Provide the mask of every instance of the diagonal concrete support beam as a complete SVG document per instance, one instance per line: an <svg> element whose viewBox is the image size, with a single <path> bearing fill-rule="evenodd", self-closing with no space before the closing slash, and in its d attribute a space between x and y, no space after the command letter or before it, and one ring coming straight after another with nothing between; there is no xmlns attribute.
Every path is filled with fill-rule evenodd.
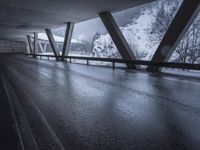
<svg viewBox="0 0 200 150"><path fill-rule="evenodd" d="M41 52L44 53L44 49L41 43L42 42L38 42Z"/></svg>
<svg viewBox="0 0 200 150"><path fill-rule="evenodd" d="M37 54L38 52L38 33L34 33L34 54Z"/></svg>
<svg viewBox="0 0 200 150"><path fill-rule="evenodd" d="M29 44L27 38L27 36L25 40L26 48L26 53L30 54L31 52L30 51Z"/></svg>
<svg viewBox="0 0 200 150"><path fill-rule="evenodd" d="M45 29L45 31L49 40L51 47L55 56L60 56L60 54L58 48L57 48L55 40L52 33L50 29ZM58 59L57 58L57 60L58 60Z"/></svg>
<svg viewBox="0 0 200 150"><path fill-rule="evenodd" d="M27 40L30 51L31 54L33 54L32 44L31 40L31 36L29 35L27 35Z"/></svg>
<svg viewBox="0 0 200 150"><path fill-rule="evenodd" d="M161 62L168 61L168 60L183 37L190 27L197 15L199 11L200 4L200 0L184 0L181 6L171 24L169 28L161 42L151 61L157 62ZM147 71L160 71L161 69L162 68L156 67L148 67Z"/></svg>
<svg viewBox="0 0 200 150"><path fill-rule="evenodd" d="M72 22L68 22L66 28L65 37L63 46L62 55L63 56L67 56L69 52L69 49L72 37L74 27L74 23Z"/></svg>
<svg viewBox="0 0 200 150"><path fill-rule="evenodd" d="M103 12L99 14L100 17L105 26L111 37L123 59L130 60L136 60L136 58L134 54L128 44L120 29L114 19L111 13L109 12ZM141 68L137 65L138 66L134 65L126 64L128 68L135 68L133 69Z"/></svg>

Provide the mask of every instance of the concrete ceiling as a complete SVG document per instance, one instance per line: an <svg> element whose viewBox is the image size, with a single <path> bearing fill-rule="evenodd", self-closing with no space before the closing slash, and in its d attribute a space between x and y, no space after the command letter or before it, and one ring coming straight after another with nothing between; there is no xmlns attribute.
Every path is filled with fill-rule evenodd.
<svg viewBox="0 0 200 150"><path fill-rule="evenodd" d="M105 11L115 12L136 6L150 2L155 0L0 0L0 39L12 39L16 40L23 37L28 34L35 32L41 31L46 28L50 28L62 26L67 22L79 22L98 17L98 13Z"/></svg>

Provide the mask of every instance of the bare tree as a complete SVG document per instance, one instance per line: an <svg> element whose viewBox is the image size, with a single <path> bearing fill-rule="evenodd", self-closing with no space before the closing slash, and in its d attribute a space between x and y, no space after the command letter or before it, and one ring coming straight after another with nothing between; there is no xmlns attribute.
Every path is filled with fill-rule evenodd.
<svg viewBox="0 0 200 150"><path fill-rule="evenodd" d="M185 38L184 40L181 40L180 44L179 44L175 50L175 51L178 55L179 57L172 61L176 62L185 63L186 63L189 49L189 38Z"/></svg>
<svg viewBox="0 0 200 150"><path fill-rule="evenodd" d="M200 61L200 38L199 40L200 34L200 16L198 16L187 32L183 39L182 39L177 47L176 46L175 53L179 56L175 59L171 61L177 62L186 63L199 63ZM160 4L157 12L155 18L157 19L149 26L151 26L151 30L147 32L149 32L149 39L150 41L156 43L154 44L159 44L167 30L171 23L180 5L180 0L173 0L175 1L167 0L162 0ZM166 7L165 3L166 3L170 4L171 8L167 7Z"/></svg>
<svg viewBox="0 0 200 150"><path fill-rule="evenodd" d="M200 38L199 40L200 34L200 16L198 16L187 32L184 37L181 41L177 48L176 47L175 51L179 56L179 62L184 63L190 63L194 64L195 63L199 63L200 55Z"/></svg>

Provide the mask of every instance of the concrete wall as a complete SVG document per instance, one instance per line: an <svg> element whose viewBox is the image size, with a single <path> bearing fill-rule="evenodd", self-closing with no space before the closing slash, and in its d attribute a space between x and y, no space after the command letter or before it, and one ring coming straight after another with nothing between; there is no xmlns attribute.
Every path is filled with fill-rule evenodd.
<svg viewBox="0 0 200 150"><path fill-rule="evenodd" d="M17 42L4 40L0 40L0 53L9 53L16 52L14 53L26 52L26 43L24 42Z"/></svg>

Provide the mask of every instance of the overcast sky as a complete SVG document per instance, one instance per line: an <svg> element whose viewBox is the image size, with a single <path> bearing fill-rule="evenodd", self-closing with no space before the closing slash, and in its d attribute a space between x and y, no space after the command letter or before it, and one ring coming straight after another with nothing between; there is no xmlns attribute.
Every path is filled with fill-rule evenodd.
<svg viewBox="0 0 200 150"><path fill-rule="evenodd" d="M107 32L103 24L99 18L95 18L97 19L94 19L86 21L76 24L74 30L74 34L73 36L78 39L83 39L84 37L88 39L89 38L93 37L96 32L100 32L101 34L105 34Z"/></svg>

